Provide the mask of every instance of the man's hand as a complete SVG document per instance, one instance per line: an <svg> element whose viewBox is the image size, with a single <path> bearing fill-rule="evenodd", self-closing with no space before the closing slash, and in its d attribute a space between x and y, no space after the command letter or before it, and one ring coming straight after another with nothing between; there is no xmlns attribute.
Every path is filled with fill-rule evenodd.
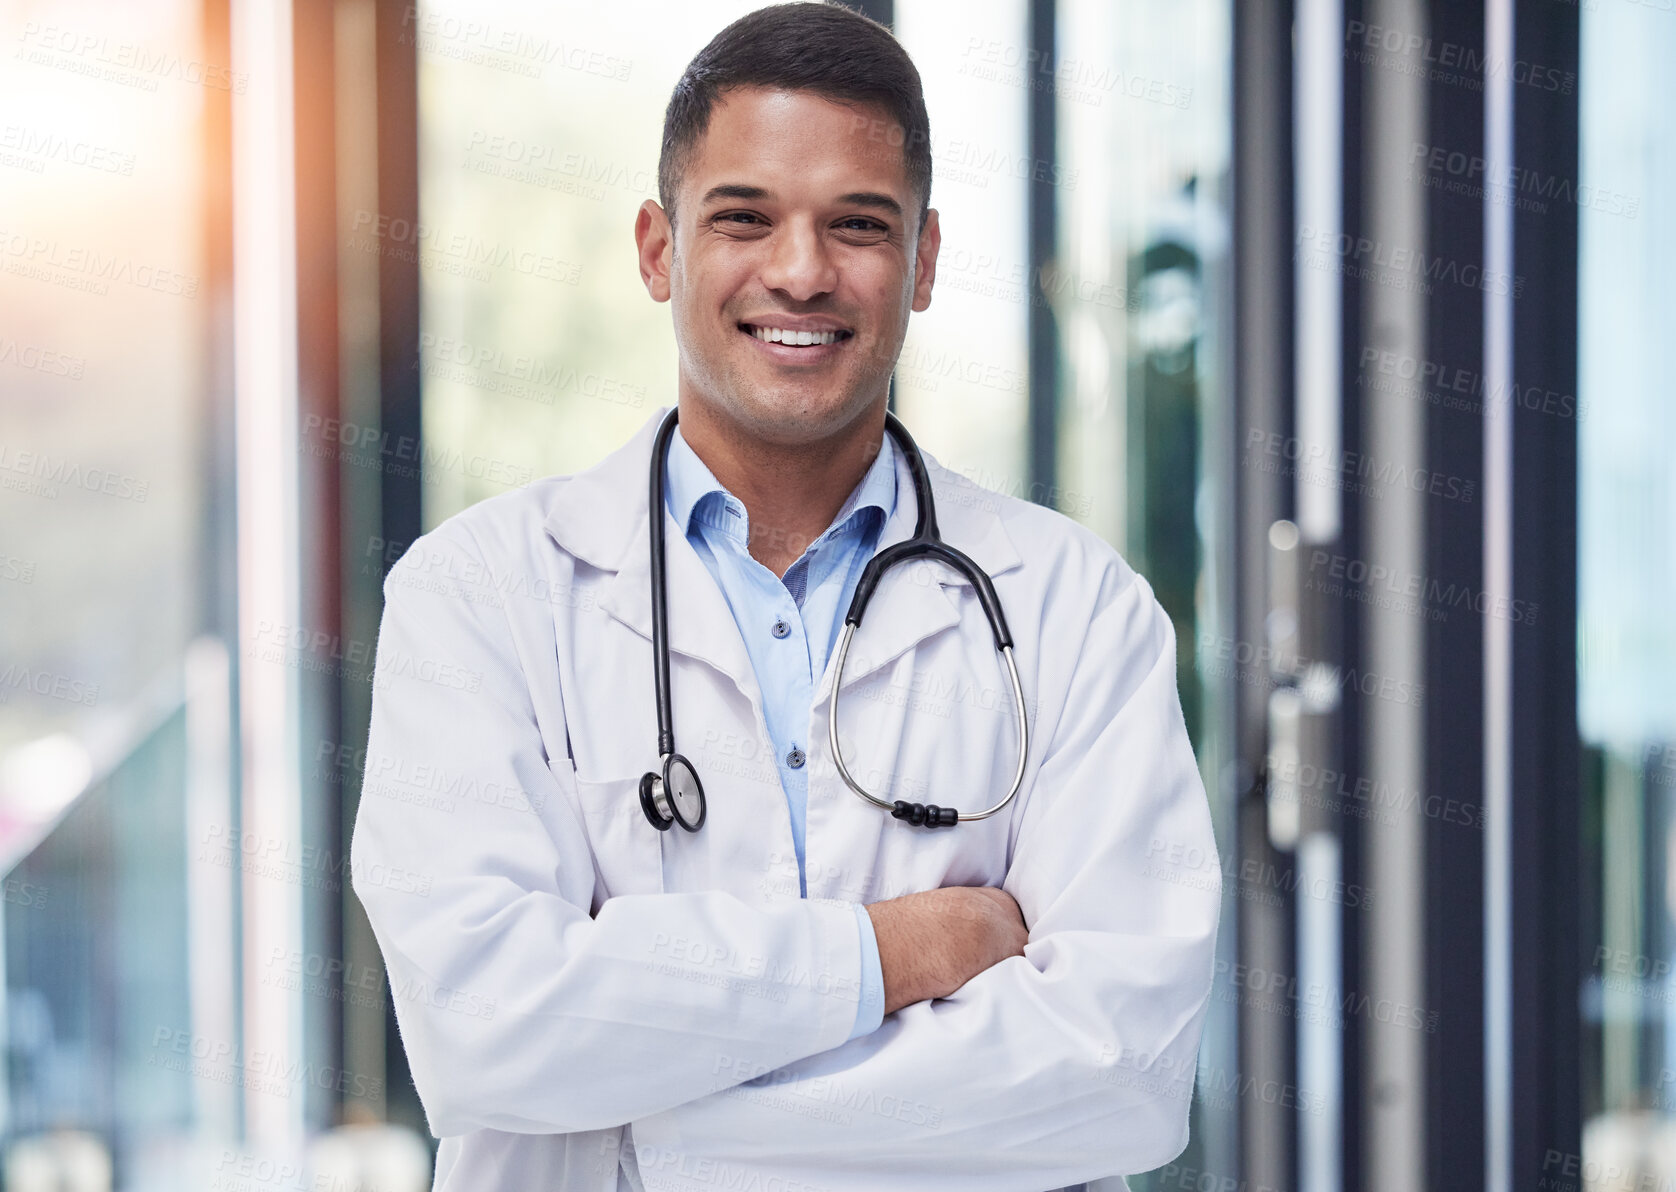
<svg viewBox="0 0 1676 1192"><path fill-rule="evenodd" d="M989 887L946 887L866 905L878 942L885 999L885 1015L920 1000L949 996L976 975L1009 956L1021 955L1029 934L1017 903L1005 890Z"/></svg>

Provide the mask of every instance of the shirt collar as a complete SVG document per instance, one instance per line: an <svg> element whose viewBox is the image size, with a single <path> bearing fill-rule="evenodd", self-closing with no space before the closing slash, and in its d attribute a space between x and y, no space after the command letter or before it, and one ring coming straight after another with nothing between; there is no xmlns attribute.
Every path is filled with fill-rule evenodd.
<svg viewBox="0 0 1676 1192"><path fill-rule="evenodd" d="M691 534L695 522L721 529L744 543L747 538L747 511L741 501L725 488L684 440L678 423L670 444L665 487L666 505L684 532ZM826 531L810 544L810 549L839 531L868 510L877 510L876 525L883 525L895 511L897 494L896 444L887 430L879 452Z"/></svg>

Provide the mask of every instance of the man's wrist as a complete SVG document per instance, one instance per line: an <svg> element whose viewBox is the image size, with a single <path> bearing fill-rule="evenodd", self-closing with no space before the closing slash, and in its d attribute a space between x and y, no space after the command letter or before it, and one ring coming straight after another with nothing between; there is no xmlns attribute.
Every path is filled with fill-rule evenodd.
<svg viewBox="0 0 1676 1192"><path fill-rule="evenodd" d="M903 938L907 928L907 918L913 910L901 898L865 905L875 933L880 960L884 1001L884 1014L888 1014L932 995L922 987L926 969L912 954L912 941Z"/></svg>

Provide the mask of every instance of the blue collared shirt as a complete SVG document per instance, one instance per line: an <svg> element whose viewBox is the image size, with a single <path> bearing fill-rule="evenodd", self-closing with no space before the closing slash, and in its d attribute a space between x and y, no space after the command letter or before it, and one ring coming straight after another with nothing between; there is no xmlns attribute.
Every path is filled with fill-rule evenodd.
<svg viewBox="0 0 1676 1192"><path fill-rule="evenodd" d="M806 897L805 848L808 731L815 687L822 676L859 578L896 503L895 445L885 432L881 451L829 526L779 578L748 552L748 513L741 500L725 489L685 441L677 424L670 445L665 489L666 505L722 591L738 625L762 693L764 717L774 745L778 770L787 800L802 895ZM884 1001L881 963L870 917L860 902L855 904L862 954L862 991L851 1039L876 1029L882 1023Z"/></svg>

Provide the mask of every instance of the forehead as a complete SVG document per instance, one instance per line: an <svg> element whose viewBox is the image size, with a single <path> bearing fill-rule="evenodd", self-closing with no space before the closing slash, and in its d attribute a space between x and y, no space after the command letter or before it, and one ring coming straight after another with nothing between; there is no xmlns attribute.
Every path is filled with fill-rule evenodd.
<svg viewBox="0 0 1676 1192"><path fill-rule="evenodd" d="M737 183L760 186L780 196L809 198L864 189L896 194L907 209L907 173L902 130L881 104L838 102L812 92L751 87L725 90L712 109L707 131L695 147L682 188L699 197L713 185Z"/></svg>

